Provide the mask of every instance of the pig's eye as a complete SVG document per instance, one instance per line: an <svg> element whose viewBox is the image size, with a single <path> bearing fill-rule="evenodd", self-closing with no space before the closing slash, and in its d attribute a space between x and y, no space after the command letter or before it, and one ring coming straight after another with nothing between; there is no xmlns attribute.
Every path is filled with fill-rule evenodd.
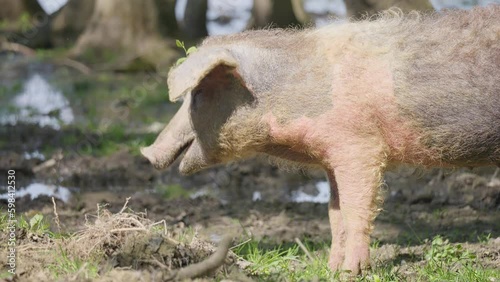
<svg viewBox="0 0 500 282"><path fill-rule="evenodd" d="M204 92L203 91L202 89L194 89L192 93L192 106L195 108L199 107L202 101L203 95L200 95Z"/></svg>

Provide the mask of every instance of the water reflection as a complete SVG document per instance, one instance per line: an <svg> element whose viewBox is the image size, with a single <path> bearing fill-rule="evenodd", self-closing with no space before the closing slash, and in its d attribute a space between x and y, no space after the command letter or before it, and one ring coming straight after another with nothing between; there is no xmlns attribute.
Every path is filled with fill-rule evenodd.
<svg viewBox="0 0 500 282"><path fill-rule="evenodd" d="M253 5L253 0L219 0L217 1L208 1L207 22L207 30L210 35L219 35L235 33L245 30L247 28L251 18L251 12Z"/></svg>
<svg viewBox="0 0 500 282"><path fill-rule="evenodd" d="M63 201L63 202L67 202L71 197L71 193L69 189L65 187L52 185L48 185L40 183L32 183L26 187L17 190L15 197L17 198L21 198L27 195L31 197L32 201L40 196L44 196L53 197ZM1 194L0 199L7 199L9 195L5 194Z"/></svg>
<svg viewBox="0 0 500 282"><path fill-rule="evenodd" d="M292 194L291 201L294 202L303 202L324 203L328 203L330 198L330 192L329 183L326 181L323 181L316 183L316 188L319 194L315 195L311 195L304 192L300 189L297 191L293 191Z"/></svg>
<svg viewBox="0 0 500 282"><path fill-rule="evenodd" d="M37 74L29 79L25 84L22 92L14 97L9 106L14 109L15 113L8 113L0 117L0 124L6 124L15 125L20 122L33 124L37 124L41 127L47 126L57 130L63 125L71 124L74 120L74 115L68 101L60 91L53 89L47 81L41 76Z"/></svg>

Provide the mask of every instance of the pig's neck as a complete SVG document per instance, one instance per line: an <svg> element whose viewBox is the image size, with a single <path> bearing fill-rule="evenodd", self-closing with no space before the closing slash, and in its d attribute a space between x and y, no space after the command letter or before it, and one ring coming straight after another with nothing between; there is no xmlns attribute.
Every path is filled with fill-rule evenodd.
<svg viewBox="0 0 500 282"><path fill-rule="evenodd" d="M282 123L286 123L304 116L309 117L314 117L326 112L332 105L331 93L332 81L324 59L315 52L315 45L300 39L303 35L300 33L290 35L298 37L292 47L282 46L278 48L267 48L245 47L239 46L233 51L236 56L243 58L239 70L244 78L247 86L257 99L258 103L257 108L262 114L271 113Z"/></svg>

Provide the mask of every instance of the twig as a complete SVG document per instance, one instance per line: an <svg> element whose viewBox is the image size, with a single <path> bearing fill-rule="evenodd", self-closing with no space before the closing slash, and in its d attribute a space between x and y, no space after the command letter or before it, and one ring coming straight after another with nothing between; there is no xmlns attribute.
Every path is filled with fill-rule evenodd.
<svg viewBox="0 0 500 282"><path fill-rule="evenodd" d="M128 203L131 198L132 197L128 197L127 196L126 201L124 205L120 211L119 214L122 214L125 210L127 207Z"/></svg>
<svg viewBox="0 0 500 282"><path fill-rule="evenodd" d="M164 230L164 235L168 237L170 237L167 235L169 235L168 233L166 220L163 219L163 220L156 222L150 225L149 228L151 228L157 225L162 224L163 224Z"/></svg>
<svg viewBox="0 0 500 282"><path fill-rule="evenodd" d="M230 248L232 250L237 248L251 241L252 239L250 238Z"/></svg>
<svg viewBox="0 0 500 282"><path fill-rule="evenodd" d="M310 260L312 263L314 260L314 259L310 252L308 250L305 246L301 241L300 239L296 237L295 240L295 241L302 250Z"/></svg>
<svg viewBox="0 0 500 282"><path fill-rule="evenodd" d="M497 167L491 178L491 181L493 181L498 175L500 171L500 167Z"/></svg>
<svg viewBox="0 0 500 282"><path fill-rule="evenodd" d="M50 197L52 198L53 208L53 212L55 217L54 220L58 228L59 233L61 233L61 228L60 223L59 216L57 212L57 208L56 203L54 197Z"/></svg>
<svg viewBox="0 0 500 282"><path fill-rule="evenodd" d="M422 243L423 241L418 235L411 225L407 222L405 222L407 225L411 230L416 237L419 242Z"/></svg>
<svg viewBox="0 0 500 282"><path fill-rule="evenodd" d="M148 262L153 263L160 267L162 269L168 270L171 269L157 259L155 258L151 259L153 260L148 260Z"/></svg>
<svg viewBox="0 0 500 282"><path fill-rule="evenodd" d="M73 276L70 280L71 281L75 281L79 278L78 277L84 270L87 266L88 264L86 261Z"/></svg>
<svg viewBox="0 0 500 282"><path fill-rule="evenodd" d="M147 229L138 227L136 228L123 228L113 229L108 232L112 233L116 233L128 231L147 231Z"/></svg>
<svg viewBox="0 0 500 282"><path fill-rule="evenodd" d="M223 264L229 250L230 245L232 241L232 236L226 236L222 240L214 254L213 253L210 257L203 261L198 263L189 265L179 270L172 275L166 280L176 280L176 281L196 278L204 275L218 268Z"/></svg>
<svg viewBox="0 0 500 282"><path fill-rule="evenodd" d="M65 66L70 67L77 70L82 73L86 75L90 74L91 73L91 69L87 66L80 62L67 58L57 62L58 63Z"/></svg>
<svg viewBox="0 0 500 282"><path fill-rule="evenodd" d="M57 163L58 162L54 159L50 159L38 165L33 167L32 169L33 173L37 173L42 170L55 166Z"/></svg>

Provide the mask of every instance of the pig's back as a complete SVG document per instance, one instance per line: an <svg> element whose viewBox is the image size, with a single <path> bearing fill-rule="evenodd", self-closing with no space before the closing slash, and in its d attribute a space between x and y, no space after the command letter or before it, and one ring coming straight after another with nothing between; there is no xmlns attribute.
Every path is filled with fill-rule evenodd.
<svg viewBox="0 0 500 282"><path fill-rule="evenodd" d="M400 50L394 55L400 60L395 65L394 75L396 100L403 115L411 119L420 131L424 133L424 145L441 154L441 161L452 164L466 164L500 163L500 5L484 8L477 8L470 12L463 11L450 13L444 17L428 19L408 30L404 41L400 42Z"/></svg>

